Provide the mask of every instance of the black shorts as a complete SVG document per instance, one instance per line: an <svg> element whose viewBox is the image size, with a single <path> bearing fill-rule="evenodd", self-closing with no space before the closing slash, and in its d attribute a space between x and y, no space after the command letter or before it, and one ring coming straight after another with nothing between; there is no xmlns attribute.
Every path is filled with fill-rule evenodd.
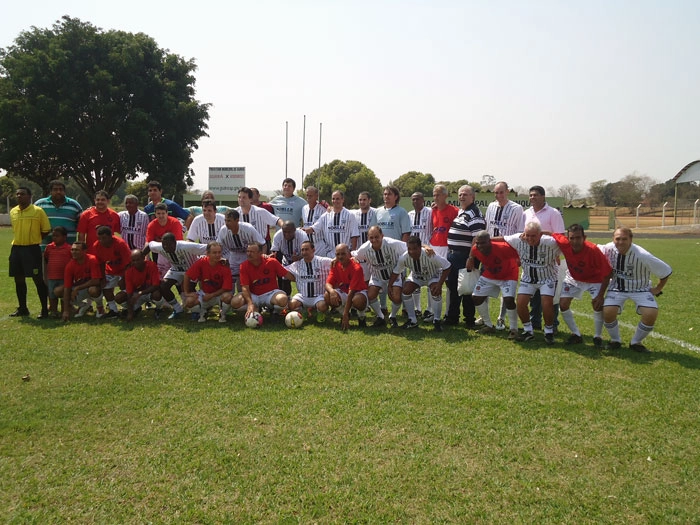
<svg viewBox="0 0 700 525"><path fill-rule="evenodd" d="M24 246L12 245L9 260L9 273L10 277L19 276L29 277L42 276L42 255L40 245L32 245Z"/></svg>

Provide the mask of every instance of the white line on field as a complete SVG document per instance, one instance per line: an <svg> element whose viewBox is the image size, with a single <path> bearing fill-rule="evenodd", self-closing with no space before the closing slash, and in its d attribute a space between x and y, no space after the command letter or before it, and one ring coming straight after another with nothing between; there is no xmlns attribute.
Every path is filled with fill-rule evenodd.
<svg viewBox="0 0 700 525"><path fill-rule="evenodd" d="M657 332L653 330L649 335L649 337L656 338L672 343L697 353L700 353L700 347L694 345L685 341L675 339ZM636 325L618 321L620 325L626 328L634 330L636 329ZM578 315L591 319L593 319L593 315L585 312L574 312Z"/></svg>

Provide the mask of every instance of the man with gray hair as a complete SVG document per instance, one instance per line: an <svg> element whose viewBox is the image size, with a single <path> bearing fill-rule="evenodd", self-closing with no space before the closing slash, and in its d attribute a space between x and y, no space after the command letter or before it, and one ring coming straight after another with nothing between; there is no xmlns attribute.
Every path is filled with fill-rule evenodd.
<svg viewBox="0 0 700 525"><path fill-rule="evenodd" d="M138 197L132 194L127 194L124 199L124 204L125 210L118 212L121 228L121 236L128 243L130 250L141 249L146 245L146 232L150 220L147 214L138 207L139 204Z"/></svg>

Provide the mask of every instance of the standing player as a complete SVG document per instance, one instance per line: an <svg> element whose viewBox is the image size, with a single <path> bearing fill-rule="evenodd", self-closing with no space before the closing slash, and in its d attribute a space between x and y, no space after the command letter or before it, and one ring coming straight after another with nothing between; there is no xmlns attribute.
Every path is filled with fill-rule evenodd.
<svg viewBox="0 0 700 525"><path fill-rule="evenodd" d="M138 208L138 198L134 195L130 194L125 196L124 201L125 210L118 213L120 220L121 234L122 238L126 241L131 250L137 249L141 250L146 243L146 234L148 225L150 220L147 214Z"/></svg>
<svg viewBox="0 0 700 525"><path fill-rule="evenodd" d="M283 221L276 216L264 209L253 205L251 201L253 197L253 192L249 187L244 187L239 190L238 197L239 206L235 209L240 213L240 220L245 223L251 224L264 238L268 238L269 227L281 227ZM267 245L265 245L264 253L267 253Z"/></svg>
<svg viewBox="0 0 700 525"><path fill-rule="evenodd" d="M177 241L183 241L183 236L182 225L178 219L168 215L168 207L164 202L160 202L154 206L155 219L150 222L147 227L146 238L146 243L155 242L160 242L166 233L171 233ZM153 252L157 254L154 257L158 265L161 276L165 275L170 268L170 261L166 258L159 258L157 252Z"/></svg>
<svg viewBox="0 0 700 525"><path fill-rule="evenodd" d="M207 311L215 306L220 307L219 323L225 323L232 298L232 277L228 262L222 258L222 247L220 243L213 241L208 243L206 250L206 255L196 260L185 273L183 287L186 298L186 306L193 315L198 314L198 323L206 322ZM195 284L199 282L199 291L195 290Z"/></svg>
<svg viewBox="0 0 700 525"><path fill-rule="evenodd" d="M450 226L459 213L459 209L447 202L448 192L447 187L441 184L434 185L433 194L434 203L431 210L432 228L432 234L430 240L430 245L437 254L445 258L448 256L448 234Z"/></svg>
<svg viewBox="0 0 700 525"><path fill-rule="evenodd" d="M327 210L327 204L319 202L319 189L313 186L309 186L306 190L307 203L302 209L302 226L307 227L312 225L321 218L321 217ZM317 253L322 254L327 253L326 243L323 233L307 234L309 239L314 245Z"/></svg>
<svg viewBox="0 0 700 525"><path fill-rule="evenodd" d="M411 235L418 235L423 245L429 245L432 234L432 210L425 206L425 201L423 193L419 192L414 192L411 197L412 203L414 209L408 212L409 218L411 222ZM414 308L417 316L421 316L421 293L420 288L413 294ZM422 315L423 321L428 322L433 320L431 310L427 308Z"/></svg>
<svg viewBox="0 0 700 525"><path fill-rule="evenodd" d="M601 248L613 268L613 277L604 301L604 316L605 326L611 338L609 348L618 350L621 346L621 340L617 318L627 300L633 301L641 318L630 342L630 349L639 352L649 352L642 342L653 330L658 314L658 305L656 299L660 295L672 272L672 268L666 263L653 255L643 248L633 243L633 234L629 228L617 228L614 233L612 241ZM651 280L652 275L658 276L659 280L653 287Z"/></svg>
<svg viewBox="0 0 700 525"><path fill-rule="evenodd" d="M223 246L223 254L228 260L232 275L233 283L240 290L240 284L239 279L241 263L246 260L247 247L251 244L265 245L265 241L264 236L259 233L252 225L244 222L240 222L240 215L238 211L234 209L228 212L225 219L225 227L221 228L217 236L217 241Z"/></svg>
<svg viewBox="0 0 700 525"><path fill-rule="evenodd" d="M294 275L298 292L289 302L290 312L304 308L309 310L316 309L316 321L323 324L328 307L324 297L325 284L330 271L332 259L325 257L316 256L313 242L306 240L301 245L301 252L302 258L288 266L288 270Z"/></svg>
<svg viewBox="0 0 700 525"><path fill-rule="evenodd" d="M399 205L400 196L400 192L398 188L394 186L386 186L383 191L384 206L377 209L376 217L377 225L381 227L385 236L399 240L406 241L411 234L411 222L405 209Z"/></svg>
<svg viewBox="0 0 700 525"><path fill-rule="evenodd" d="M225 216L217 211L216 203L212 200L207 200L202 202L202 213L194 218L188 231L187 236L188 241L206 244L216 240L219 232L225 224Z"/></svg>
<svg viewBox="0 0 700 525"><path fill-rule="evenodd" d="M211 190L207 190L202 193L201 202L209 201L213 201L216 207L216 213L222 214L224 217L232 208L225 205L216 205L216 201L215 194ZM202 206L191 206L185 209L190 213L185 223L186 229L189 229L192 222L195 218L203 213Z"/></svg>
<svg viewBox="0 0 700 525"><path fill-rule="evenodd" d="M109 196L107 192L103 190L96 191L94 199L94 206L90 207L81 214L77 228L77 241L86 243L90 251L97 240L97 229L101 226L109 226L113 232L121 234L121 224L119 215L109 207Z"/></svg>
<svg viewBox="0 0 700 525"><path fill-rule="evenodd" d="M349 246L354 250L357 246L357 241L359 237L359 233L356 220L355 215L344 207L344 192L337 190L332 193L332 208L310 227L305 227L304 230L307 234L312 234L320 232L324 233L328 247L328 253L322 255L329 255L335 253L335 249L338 244L345 244Z"/></svg>
<svg viewBox="0 0 700 525"><path fill-rule="evenodd" d="M591 298L594 315L594 335L593 342L596 347L602 347L603 311L604 298L612 273L612 267L597 245L587 241L583 227L577 224L573 224L567 230L566 236L556 233L552 234L565 258L567 266L566 274L560 297L560 310L563 318L572 333L566 344L580 344L583 340L581 334L575 321L570 306L573 298L581 299L584 292L588 292Z"/></svg>
<svg viewBox="0 0 700 525"><path fill-rule="evenodd" d="M167 214L183 221L187 220L189 216L189 212L173 201L162 197L162 185L157 181L153 180L148 182L147 187L148 196L151 201L144 207L144 212L147 213L151 221L155 220L155 208L157 204L162 203L166 205Z"/></svg>
<svg viewBox="0 0 700 525"><path fill-rule="evenodd" d="M411 236L407 243L407 252L400 257L389 279L389 286L393 285L403 272L410 269L410 274L403 285L402 296L405 311L408 313L409 319L403 326L404 330L415 328L419 325L414 311L410 306L412 299L412 294L423 285L430 290L430 305L433 316L433 326L435 331L443 331L440 320L442 312L442 287L450 272L450 263L444 258L436 254L429 256L421 245L421 239L417 236Z"/></svg>
<svg viewBox="0 0 700 525"><path fill-rule="evenodd" d="M62 180L54 180L49 183L50 195L38 200L33 204L43 209L47 216L51 225L52 229L58 226L64 227L68 233L66 241L70 250L70 245L77 239L77 227L82 208L80 204L75 200L66 196L65 185ZM42 249L52 240L49 235L43 240Z"/></svg>
<svg viewBox="0 0 700 525"><path fill-rule="evenodd" d="M336 257L332 263L330 272L325 285L325 302L332 308L344 307L342 317L341 328L346 331L349 327L350 309L355 308L358 312L358 323L360 327L366 327L365 315L367 306L367 286L364 280L364 276L361 266L351 258L350 250L347 244L341 243L336 246Z"/></svg>
<svg viewBox="0 0 700 525"><path fill-rule="evenodd" d="M301 244L309 239L307 235L302 229L297 229L294 223L290 221L286 221L281 228L274 235L271 248L272 256L276 258L286 267L296 261L301 259ZM290 281L282 278L278 278L278 287L290 296L292 290Z"/></svg>
<svg viewBox="0 0 700 525"><path fill-rule="evenodd" d="M280 218L283 222L290 221L297 227L301 226L303 209L307 202L299 196L295 195L296 183L293 178L284 178L282 185L282 194L274 197L269 203L274 209L274 214Z"/></svg>

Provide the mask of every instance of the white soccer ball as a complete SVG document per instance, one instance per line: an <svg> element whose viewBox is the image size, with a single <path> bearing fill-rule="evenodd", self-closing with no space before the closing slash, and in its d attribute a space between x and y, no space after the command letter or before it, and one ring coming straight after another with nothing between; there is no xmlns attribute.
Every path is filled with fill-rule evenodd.
<svg viewBox="0 0 700 525"><path fill-rule="evenodd" d="M247 327L252 328L256 328L260 327L263 323L263 316L258 312L253 312L245 319L245 323Z"/></svg>
<svg viewBox="0 0 700 525"><path fill-rule="evenodd" d="M291 311L286 315L285 320L287 327L292 328L297 328L302 326L303 322L303 318L301 314L297 311Z"/></svg>

